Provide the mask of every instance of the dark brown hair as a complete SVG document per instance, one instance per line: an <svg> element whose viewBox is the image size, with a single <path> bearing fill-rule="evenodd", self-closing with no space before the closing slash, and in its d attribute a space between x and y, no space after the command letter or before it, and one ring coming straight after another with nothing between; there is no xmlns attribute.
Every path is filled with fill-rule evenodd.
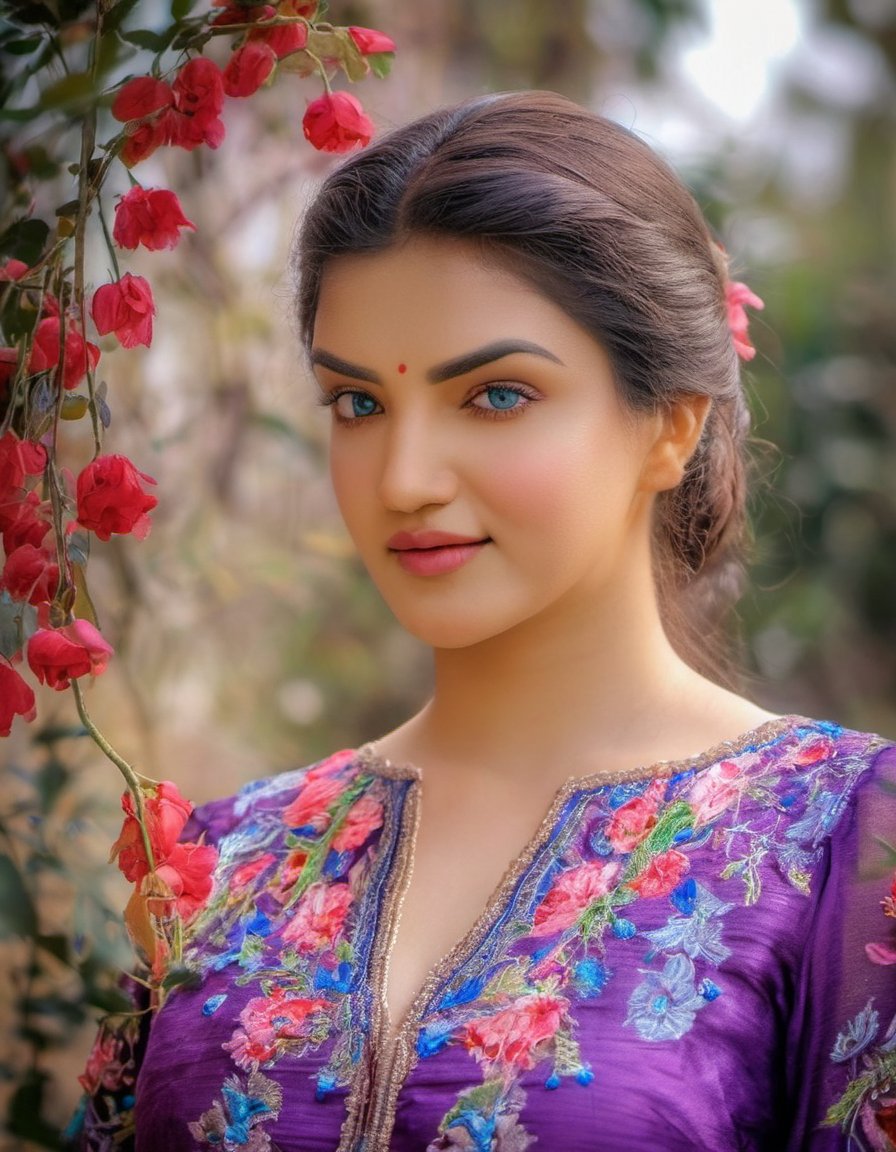
<svg viewBox="0 0 896 1152"><path fill-rule="evenodd" d="M324 265L341 255L381 251L413 235L463 238L538 288L599 341L610 357L621 394L633 410L651 410L687 393L709 395L713 401L703 435L679 487L658 498L655 528L655 571L665 626L682 655L701 670L731 682L719 657L719 640L740 590L745 523L745 442L750 423L727 319L725 296L726 263L693 197L663 160L631 132L551 92L517 92L479 98L423 116L353 156L329 176L307 212L297 246L299 323L304 345L310 348Z"/></svg>

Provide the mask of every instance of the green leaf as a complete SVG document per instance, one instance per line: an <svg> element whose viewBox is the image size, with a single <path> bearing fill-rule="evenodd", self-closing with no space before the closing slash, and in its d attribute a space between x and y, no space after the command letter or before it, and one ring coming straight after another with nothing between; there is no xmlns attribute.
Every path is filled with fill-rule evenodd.
<svg viewBox="0 0 896 1152"><path fill-rule="evenodd" d="M40 796L43 810L48 813L53 809L58 798L68 785L70 778L70 772L62 762L54 756L50 756L35 777L35 785Z"/></svg>
<svg viewBox="0 0 896 1152"><path fill-rule="evenodd" d="M13 13L16 21L21 24L49 24L52 28L60 23L60 14L54 5L35 2L19 2L14 5Z"/></svg>
<svg viewBox="0 0 896 1152"><path fill-rule="evenodd" d="M28 108L18 109L0 108L0 121L6 121L16 123L24 123L36 118L42 114L45 110L40 106L26 107Z"/></svg>
<svg viewBox="0 0 896 1152"><path fill-rule="evenodd" d="M35 264L41 256L50 233L49 225L38 217L16 221L0 235L0 255L18 259L30 265Z"/></svg>
<svg viewBox="0 0 896 1152"><path fill-rule="evenodd" d="M47 724L31 736L33 744L51 746L56 742L63 739L81 738L88 735L87 729L80 725Z"/></svg>
<svg viewBox="0 0 896 1152"><path fill-rule="evenodd" d="M394 53L375 53L367 56L367 60L374 75L381 79L386 78L390 73L394 59Z"/></svg>
<svg viewBox="0 0 896 1152"><path fill-rule="evenodd" d="M181 986L198 986L200 982L200 976L194 971L184 967L173 967L167 973L162 982L162 988L166 990Z"/></svg>
<svg viewBox="0 0 896 1152"><path fill-rule="evenodd" d="M65 934L41 934L35 937L35 942L38 947L63 963L69 964L71 960L69 939Z"/></svg>
<svg viewBox="0 0 896 1152"><path fill-rule="evenodd" d="M3 50L13 55L27 55L39 47L43 40L42 36L38 35L22 39L6 41L3 45Z"/></svg>
<svg viewBox="0 0 896 1152"><path fill-rule="evenodd" d="M48 1122L44 1117L46 1088L51 1085L51 1078L47 1073L32 1068L26 1071L8 1106L6 1127L9 1133L26 1139L31 1147L46 1149L62 1149L61 1134L57 1126Z"/></svg>
<svg viewBox="0 0 896 1152"><path fill-rule="evenodd" d="M44 90L41 95L41 104L43 108L59 108L81 103L92 98L95 93L93 78L89 73L78 72L67 75Z"/></svg>
<svg viewBox="0 0 896 1152"><path fill-rule="evenodd" d="M171 16L174 21L179 21L185 18L194 6L196 0L172 0L171 7Z"/></svg>
<svg viewBox="0 0 896 1152"><path fill-rule="evenodd" d="M213 35L212 31L197 32L195 27L189 26L177 30L176 26L172 26L172 30L178 32L170 44L173 49L179 51L190 49L198 53L202 51L207 43L211 40Z"/></svg>
<svg viewBox="0 0 896 1152"><path fill-rule="evenodd" d="M107 11L104 18L104 29L108 31L113 31L118 29L121 24L137 5L140 0L118 0L118 2L113 4Z"/></svg>
<svg viewBox="0 0 896 1152"><path fill-rule="evenodd" d="M164 51L168 46L171 36L167 33L159 33L144 29L127 30L119 33L121 40L138 47L157 53Z"/></svg>
<svg viewBox="0 0 896 1152"><path fill-rule="evenodd" d="M18 936L27 938L33 936L37 930L37 918L33 904L21 876L12 859L7 854L0 854L0 939Z"/></svg>

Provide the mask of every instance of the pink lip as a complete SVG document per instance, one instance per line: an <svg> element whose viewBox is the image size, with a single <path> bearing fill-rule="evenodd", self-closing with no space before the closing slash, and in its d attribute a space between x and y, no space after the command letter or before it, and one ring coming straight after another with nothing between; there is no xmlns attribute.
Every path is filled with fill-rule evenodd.
<svg viewBox="0 0 896 1152"><path fill-rule="evenodd" d="M456 545L476 544L484 542L484 537L470 537L439 531L430 530L417 532L402 531L394 534L387 542L387 547L393 551L417 550Z"/></svg>
<svg viewBox="0 0 896 1152"><path fill-rule="evenodd" d="M404 570L415 575L430 576L445 574L457 570L474 557L483 546L489 542L488 538L474 538L436 531L398 532L389 539L387 546L394 553L399 564Z"/></svg>

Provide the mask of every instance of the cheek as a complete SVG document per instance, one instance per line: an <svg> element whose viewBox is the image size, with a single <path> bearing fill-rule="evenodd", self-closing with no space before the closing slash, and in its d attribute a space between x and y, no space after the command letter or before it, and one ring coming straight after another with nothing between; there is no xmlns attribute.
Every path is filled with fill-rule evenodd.
<svg viewBox="0 0 896 1152"><path fill-rule="evenodd" d="M567 435L555 443L533 444L523 451L517 451L491 459L489 465L490 507L500 516L530 529L554 535L559 531L593 522L625 504L624 469L616 451L595 449L594 444L584 436L571 438Z"/></svg>
<svg viewBox="0 0 896 1152"><path fill-rule="evenodd" d="M329 468L331 484L340 512L347 525L351 528L353 521L365 522L364 505L369 502L375 489L372 473L367 460L369 454L358 451L359 445L352 446L345 443L343 434L338 441L331 444L329 456Z"/></svg>

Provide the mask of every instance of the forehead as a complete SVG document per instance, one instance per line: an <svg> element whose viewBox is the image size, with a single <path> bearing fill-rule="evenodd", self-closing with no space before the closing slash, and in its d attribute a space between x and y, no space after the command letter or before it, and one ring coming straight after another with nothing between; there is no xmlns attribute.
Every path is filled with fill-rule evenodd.
<svg viewBox="0 0 896 1152"><path fill-rule="evenodd" d="M348 356L348 349L371 349L401 345L411 356L415 348L425 349L428 358L447 357L495 339L516 337L551 343L558 356L573 343L597 344L559 307L527 281L507 269L473 242L448 238L417 237L378 253L342 256L330 261L324 268L314 332L314 344Z"/></svg>

